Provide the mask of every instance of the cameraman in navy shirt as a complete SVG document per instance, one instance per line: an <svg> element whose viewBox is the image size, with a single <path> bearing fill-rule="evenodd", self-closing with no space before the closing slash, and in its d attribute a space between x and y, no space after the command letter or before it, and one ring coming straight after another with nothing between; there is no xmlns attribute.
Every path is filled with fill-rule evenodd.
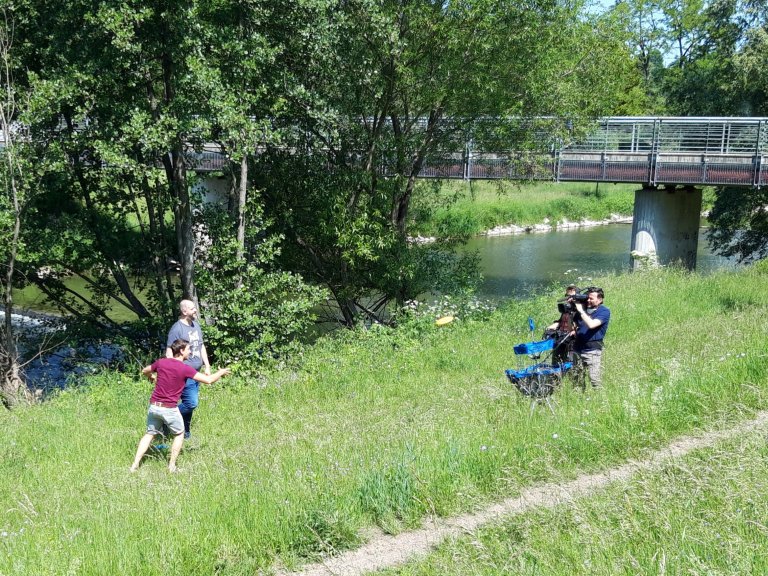
<svg viewBox="0 0 768 576"><path fill-rule="evenodd" d="M592 387L600 387L602 383L601 372L601 359L604 339L610 319L610 310L603 305L604 295L602 288L590 287L585 290L588 296L586 310L581 302L573 302L576 309L574 320L576 326L575 335L574 351L580 361L582 374L585 367L588 372Z"/></svg>

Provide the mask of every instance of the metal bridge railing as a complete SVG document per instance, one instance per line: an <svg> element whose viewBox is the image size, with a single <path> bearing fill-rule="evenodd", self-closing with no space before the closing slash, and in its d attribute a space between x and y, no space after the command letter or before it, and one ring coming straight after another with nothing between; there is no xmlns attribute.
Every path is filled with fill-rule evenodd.
<svg viewBox="0 0 768 576"><path fill-rule="evenodd" d="M427 159L419 175L423 178L464 179L501 179L637 183L647 185L679 184L684 185L730 185L760 187L768 184L768 118L678 117L611 117L602 119L585 136L566 143L556 140L538 152L475 150L471 141L460 151L438 153ZM202 172L221 169L227 161L217 152L205 151L195 156L194 169Z"/></svg>
<svg viewBox="0 0 768 576"><path fill-rule="evenodd" d="M574 152L580 151L589 152L682 152L716 154L762 154L768 151L768 118L702 117L609 117L597 122L594 130L588 133L586 137L568 144L564 149Z"/></svg>

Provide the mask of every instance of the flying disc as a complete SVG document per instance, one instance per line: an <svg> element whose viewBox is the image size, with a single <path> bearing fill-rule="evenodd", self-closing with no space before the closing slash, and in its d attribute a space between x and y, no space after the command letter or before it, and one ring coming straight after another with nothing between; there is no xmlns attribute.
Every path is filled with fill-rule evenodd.
<svg viewBox="0 0 768 576"><path fill-rule="evenodd" d="M442 326L446 325L450 323L454 320L454 316L448 315L449 316L444 316L436 320L435 324L438 326Z"/></svg>

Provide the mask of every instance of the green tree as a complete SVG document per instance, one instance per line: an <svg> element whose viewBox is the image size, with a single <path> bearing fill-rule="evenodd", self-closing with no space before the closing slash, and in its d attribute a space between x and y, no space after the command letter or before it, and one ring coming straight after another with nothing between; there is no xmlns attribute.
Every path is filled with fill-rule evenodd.
<svg viewBox="0 0 768 576"><path fill-rule="evenodd" d="M700 115L765 115L768 110L768 75L765 70L768 63L768 8L763 1L745 0L719 0L709 4L707 9L708 17L703 27L706 33L702 42L692 53L683 73L668 77L672 106L681 113ZM716 252L748 263L768 256L768 223L764 208L766 201L764 189L756 189L724 187L719 189L709 218L711 226L707 236ZM756 155L762 155L765 149L758 149Z"/></svg>
<svg viewBox="0 0 768 576"><path fill-rule="evenodd" d="M13 289L15 284L17 263L24 251L22 230L28 226L27 214L29 205L35 195L40 166L35 160L41 148L32 142L22 123L29 95L23 84L16 81L16 32L14 15L4 3L0 6L0 85L3 89L0 98L0 133L2 137L2 147L0 151L0 236L0 256L3 270L0 292L2 296L4 318L0 330L0 402L9 409L21 402L31 401L33 397L27 388L21 371L22 363L17 345L18 336L12 322L13 304Z"/></svg>
<svg viewBox="0 0 768 576"><path fill-rule="evenodd" d="M326 295L320 288L306 284L300 276L276 268L273 264L280 249L280 238L266 234L268 222L264 219L257 196L251 195L245 213L245 236L243 244L236 232L232 217L214 205L208 206L200 216L207 240L198 244L196 258L198 284L205 297L202 303L209 319L206 331L206 339L218 360L250 368L277 360L281 360L297 350L299 339L316 320L316 310Z"/></svg>
<svg viewBox="0 0 768 576"><path fill-rule="evenodd" d="M708 240L718 253L724 256L735 258L739 262L751 262L765 258L768 254L768 216L764 208L768 200L768 192L765 188L753 189L730 188L726 187L718 190L714 204L709 216L711 225L708 234Z"/></svg>
<svg viewBox="0 0 768 576"><path fill-rule="evenodd" d="M642 78L642 91L645 95L646 107L642 112L646 114L657 114L665 112L665 97L661 82L665 71L664 58L670 49L672 41L665 27L665 20L659 0L618 0L610 12L620 22L626 32L626 43L633 55L638 70Z"/></svg>
<svg viewBox="0 0 768 576"><path fill-rule="evenodd" d="M32 0L24 33L28 40L24 63L38 92L29 129L55 143L49 154L60 162L62 168L43 182L44 193L36 200L36 231L26 239L35 246L25 264L30 271L46 269L46 275L33 275L34 282L69 315L79 316L103 327L117 328L109 307L119 304L156 329L165 324L180 294L197 298L196 273L203 275L207 293L200 308L215 324L214 334L233 334L238 328L236 309L242 314L265 311L259 325L260 336L240 322L255 344L272 353L284 344L283 336L270 339L265 334L283 331L288 338L311 316L298 301L313 302L317 295L292 274L280 275L269 260L278 252L271 238L248 231L248 213L259 214L258 206L249 208L249 162L265 142L275 143L279 134L271 128L271 118L280 113L282 97L274 55L297 22L308 29L312 22L302 22L294 4L223 0L209 3L175 3L152 6L139 2L110 5L73 1L50 7ZM224 168L237 190L225 219L210 220L193 190L200 151L215 142L230 161ZM88 294L73 289L67 279L77 276L88 285ZM282 314L266 311L280 301ZM258 221L250 221L254 230L260 230Z"/></svg>
<svg viewBox="0 0 768 576"><path fill-rule="evenodd" d="M708 20L707 5L707 0L663 0L660 5L660 9L663 15L665 29L670 41L670 52L675 55L675 65L680 68L684 67L691 61L697 50L706 43L707 39L706 25Z"/></svg>
<svg viewBox="0 0 768 576"><path fill-rule="evenodd" d="M699 16L682 13L677 19L681 22L678 36L683 36L682 30L689 30L686 43L678 42L679 50L676 58L665 72L663 84L670 111L679 115L739 115L739 97L731 88L736 74L734 57L739 48L742 26L740 22L740 8L738 0L719 0L702 6Z"/></svg>
<svg viewBox="0 0 768 576"><path fill-rule="evenodd" d="M742 94L742 99L738 101L739 108L750 115L761 116L768 115L768 16L764 10L762 17L755 19L755 25L751 26L745 33L745 43L743 49L734 57L736 72L734 91Z"/></svg>
<svg viewBox="0 0 768 576"><path fill-rule="evenodd" d="M288 78L286 138L282 147L269 147L258 159L259 184L278 229L287 239L286 262L331 289L346 324L354 324L360 313L380 320L388 302L402 303L425 288L440 289L427 275L425 254L443 252L446 246L415 247L408 242L409 212L419 173L428 158L455 162L479 125L491 116L499 127L508 119L507 134L516 133L522 149L533 136L535 123L520 122L520 117L544 115L593 116L606 112L632 72L622 43L605 34L605 28L587 20L578 6L545 0L524 5L506 0L485 0L468 3L392 2L356 1L319 6L309 36L288 40L282 59ZM465 270L460 259L445 265ZM555 128L564 131L564 122L553 122Z"/></svg>
<svg viewBox="0 0 768 576"><path fill-rule="evenodd" d="M60 162L60 170L44 180L44 193L37 199L37 227L27 241L36 246L35 257L27 263L30 278L66 312L106 325L115 325L108 312L109 305L121 304L141 318L151 319L157 311L148 309L139 294L146 291L142 281L136 286L135 279L152 278L155 287L154 298L168 309L174 297L172 279L167 269L166 240L173 237L164 230L173 186L163 185L162 159L167 156L167 131L153 123L151 99L155 86L151 74L130 56L142 53L140 46L131 43L133 28L140 29L151 14L132 14L106 8L76 1L51 6L32 1L25 16L23 37L27 39L23 61L36 95L28 121L31 132L52 142L47 156ZM65 279L78 276L90 288L87 292L73 291ZM153 272L138 274L147 270L146 247L152 247ZM41 276L31 272L44 267L52 273ZM156 61L149 52L143 55L150 61Z"/></svg>
<svg viewBox="0 0 768 576"><path fill-rule="evenodd" d="M768 9L763 2L743 2L732 29L740 31L735 35L732 63L735 73L728 85L731 107L745 114L765 116L768 111ZM768 217L765 210L767 199L765 188L755 189L731 188L726 187L718 190L715 202L709 218L711 223L709 240L719 254L735 257L744 263L768 257ZM757 154L766 153L763 147Z"/></svg>

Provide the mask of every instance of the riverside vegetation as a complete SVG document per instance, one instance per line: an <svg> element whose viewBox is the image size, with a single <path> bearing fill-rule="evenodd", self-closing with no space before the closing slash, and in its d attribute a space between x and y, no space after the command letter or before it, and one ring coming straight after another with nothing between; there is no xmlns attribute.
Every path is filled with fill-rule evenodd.
<svg viewBox="0 0 768 576"><path fill-rule="evenodd" d="M438 184L426 182L419 183L424 188L434 187L438 190L433 194L422 193L414 198L412 233L424 236L449 237L464 237L478 235L499 225L533 226L547 221L553 223L565 221L577 222L582 220L599 221L608 220L614 215L627 217L633 215L634 195L639 186L634 184L557 183L549 182L525 183L482 181L473 182L449 181ZM710 188L704 188L702 211L709 211L714 201L714 191Z"/></svg>
<svg viewBox="0 0 768 576"><path fill-rule="evenodd" d="M767 406L765 334L768 329L768 303L763 295L768 267L760 263L744 270L701 277L670 269L600 278L613 314L605 358L604 390L582 393L566 383L553 398L553 410L534 406L504 379L503 369L514 365L513 344L530 339L526 318L531 314L541 327L557 316L554 302L562 287L529 301L511 302L494 311L457 305L458 320L444 328L434 327L435 312L414 313L396 329L375 327L321 340L288 367L257 378L237 378L205 389L196 431L201 443L182 452L179 475L168 475L162 452L147 458L136 475L127 473L135 443L142 431L150 385L137 374L104 373L41 404L0 413L4 441L0 447L0 574L269 574L275 566L294 568L311 559L361 545L376 527L391 534L419 525L427 515L454 515L515 494L541 481L564 481L636 458L682 434L741 421ZM646 532L693 523L690 530L701 559L708 566L726 566L733 549L701 530L723 509L735 518L734 506L712 492L728 483L729 493L765 474L761 447L738 475L720 451L709 474L694 479L685 466L671 467L662 479L641 481L632 489L667 514L659 519L630 505L637 500L605 497L584 501L564 514L537 512L489 531L488 554L496 554L505 532L535 545L530 556L519 547L511 562L531 559L522 569L592 562L606 575L636 553L642 569L652 564L648 547L625 552L621 537L640 542ZM744 507L763 518L765 491L757 484L744 490ZM568 523L578 523L591 542L607 539L597 552L587 553ZM664 551L668 558L688 555L688 541L671 539ZM748 531L765 551L764 529ZM694 472L708 463L706 455L687 464ZM665 506L680 493L680 506ZM486 563L478 550L477 572ZM552 533L537 524L553 522Z"/></svg>

